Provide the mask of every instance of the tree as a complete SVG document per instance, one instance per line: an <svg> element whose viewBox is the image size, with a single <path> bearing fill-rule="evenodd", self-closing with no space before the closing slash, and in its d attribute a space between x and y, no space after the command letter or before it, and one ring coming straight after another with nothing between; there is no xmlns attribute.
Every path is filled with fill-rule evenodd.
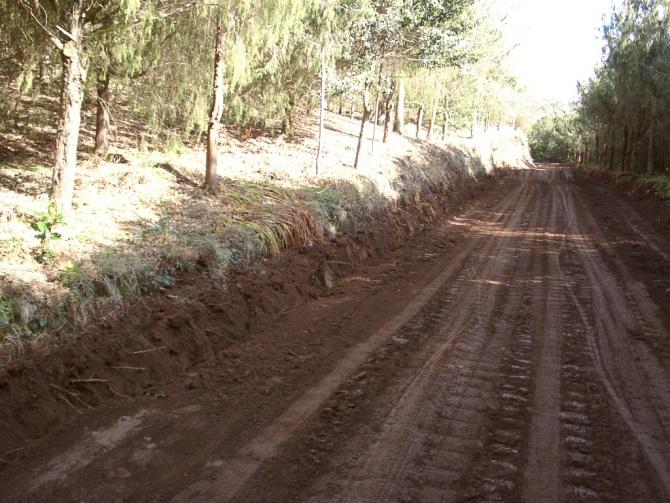
<svg viewBox="0 0 670 503"><path fill-rule="evenodd" d="M61 99L51 190L51 196L58 211L66 215L71 209L75 178L82 102L84 97L85 86L91 53L90 48L94 46L88 40L113 27L118 20L129 15L138 8L138 2L131 0L66 0L55 2L43 0L17 0L16 4L8 2L11 6L16 5L21 9L26 20L39 27L42 37L50 42L60 55L62 68Z"/></svg>
<svg viewBox="0 0 670 503"><path fill-rule="evenodd" d="M581 127L582 141L587 147L584 157L594 157L598 163L611 169L618 167L623 170L642 171L652 174L661 168L659 158L666 158L670 151L665 144L659 142L660 131L670 126L670 119L665 112L670 104L670 2L666 0L625 0L613 13L608 23L603 27L604 53L602 64L597 70L594 78L579 86L580 98L578 106Z"/></svg>
<svg viewBox="0 0 670 503"><path fill-rule="evenodd" d="M211 110L210 109L207 137L206 169L205 180L205 188L211 193L216 193L217 185L218 145L219 132L223 113L224 101L225 57L224 53L225 35L225 30L223 20L223 14L219 11L217 17L215 36L215 50L213 80Z"/></svg>

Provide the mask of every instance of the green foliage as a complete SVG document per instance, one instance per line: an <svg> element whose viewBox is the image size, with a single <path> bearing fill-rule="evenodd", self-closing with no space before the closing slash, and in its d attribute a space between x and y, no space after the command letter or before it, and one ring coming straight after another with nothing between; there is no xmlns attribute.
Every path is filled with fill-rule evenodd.
<svg viewBox="0 0 670 503"><path fill-rule="evenodd" d="M663 170L662 160L670 156L670 145L662 140L661 132L670 128L670 116L666 113L670 106L670 0L624 0L613 12L609 22L602 28L605 44L602 65L597 69L595 77L579 86L580 98L578 109L581 142L588 146L589 157L598 160L600 165L635 172L645 171L649 174Z"/></svg>
<svg viewBox="0 0 670 503"><path fill-rule="evenodd" d="M670 174L664 174L653 176L648 178L655 187L657 191L662 197L666 199L670 199Z"/></svg>
<svg viewBox="0 0 670 503"><path fill-rule="evenodd" d="M72 261L68 261L65 265L62 266L59 272L59 281L65 286L70 288L75 287L81 284L83 280L83 274L80 265Z"/></svg>
<svg viewBox="0 0 670 503"><path fill-rule="evenodd" d="M31 228L37 232L36 236L40 241L40 250L37 257L41 260L47 259L51 253L50 244L52 240L60 239L62 237L60 233L56 231L56 226L64 224L64 219L63 214L58 211L52 202L46 212L40 212L31 223Z"/></svg>
<svg viewBox="0 0 670 503"><path fill-rule="evenodd" d="M0 327L9 325L13 322L14 316L13 312L13 308L11 300L5 297L0 297Z"/></svg>
<svg viewBox="0 0 670 503"><path fill-rule="evenodd" d="M578 142L576 134L575 119L574 115L570 114L558 114L551 116L546 116L535 123L529 135L529 142L532 158L537 161L546 161L563 162L573 160L578 146Z"/></svg>

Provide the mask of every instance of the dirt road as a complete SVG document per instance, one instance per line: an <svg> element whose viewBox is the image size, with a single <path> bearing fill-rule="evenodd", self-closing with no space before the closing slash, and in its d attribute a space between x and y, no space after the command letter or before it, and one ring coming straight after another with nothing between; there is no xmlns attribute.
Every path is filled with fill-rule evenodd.
<svg viewBox="0 0 670 503"><path fill-rule="evenodd" d="M273 326L177 381L152 390L143 397L111 404L31 446L0 473L1 501L303 501L316 502L515 501L538 502L585 501L670 502L670 245L631 205L608 192L580 186L568 169L546 166L509 177L497 191L365 275L348 279L334 295L284 313Z"/></svg>

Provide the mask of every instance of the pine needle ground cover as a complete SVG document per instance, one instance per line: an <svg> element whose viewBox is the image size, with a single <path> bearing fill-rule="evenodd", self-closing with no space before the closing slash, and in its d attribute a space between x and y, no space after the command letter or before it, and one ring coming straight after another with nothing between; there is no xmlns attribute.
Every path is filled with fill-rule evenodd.
<svg viewBox="0 0 670 503"><path fill-rule="evenodd" d="M357 171L352 168L358 122L328 113L320 177L313 176L316 141L311 121L300 140L262 137L242 141L228 137L222 146L220 191L215 196L202 191L204 151L184 148L165 152L126 147L111 157L123 162L110 162L84 156L79 169L72 216L64 223L49 211L47 191L51 172L49 165L26 162L0 163L0 340L7 358L26 345L48 341L56 334L72 334L91 321L104 322L105 316L157 289L168 289L179 275L195 270L225 282L229 267L249 265L262 257L279 253L286 248L310 246L346 233L385 212L393 212L401 205L418 205L424 199L458 190L469 180L500 167L524 167L530 162L525 138L512 130L495 131L475 141L451 136L446 143L419 141L393 134L388 144L376 143L372 153L370 125L363 164Z"/></svg>

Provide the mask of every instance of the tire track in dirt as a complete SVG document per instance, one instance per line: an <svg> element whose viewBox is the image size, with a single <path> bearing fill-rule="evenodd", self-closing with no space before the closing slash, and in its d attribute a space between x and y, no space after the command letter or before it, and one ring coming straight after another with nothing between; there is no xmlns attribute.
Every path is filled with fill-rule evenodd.
<svg viewBox="0 0 670 503"><path fill-rule="evenodd" d="M467 490L455 500L470 501L560 501L560 468L562 451L560 445L560 387L561 341L563 336L562 289L557 281L555 257L564 240L560 230L565 224L553 189L555 171L537 170L534 175L538 180L534 187L538 194L533 212L537 216L528 231L532 236L532 245L529 259L524 300L511 330L513 334L512 344L506 348L500 381L493 398L498 404L490 416L485 447L474 462L465 483Z"/></svg>
<svg viewBox="0 0 670 503"><path fill-rule="evenodd" d="M473 253L479 243L478 239L472 239L464 249L450 262L448 267L429 285L418 294L401 312L367 340L352 349L331 372L293 404L275 421L228 459L217 461L215 474L208 469L205 477L195 482L174 497L173 501L229 501L266 461L276 454L280 446L287 441L360 366L370 354L386 342L405 324L418 314L421 310L446 282L452 278L469 261L473 261ZM516 204L513 216L518 216L523 205L519 204L519 200L527 200L529 192L527 183L522 183L514 193L497 205L494 210L502 220L511 218L506 213ZM489 222L484 225L493 225Z"/></svg>
<svg viewBox="0 0 670 503"><path fill-rule="evenodd" d="M323 500L327 494L339 494L337 501L430 501L458 494L464 472L481 443L479 435L499 373L502 350L510 332L510 321L520 306L530 282L520 281L530 248L530 239L524 231L536 217L530 208L534 207L537 196L531 192L519 200L500 230L489 236L484 247L473 255L473 264L454 280L449 292L440 297L440 317L436 333L430 336L429 343L416 359L420 364L406 386L387 399L397 403L386 418L379 434L372 444L365 438L349 447L349 453L364 451L369 454L349 469L349 474L338 481L324 480L313 501ZM510 239L519 236L518 246L509 246ZM524 380L527 376L516 372L514 377Z"/></svg>
<svg viewBox="0 0 670 503"><path fill-rule="evenodd" d="M670 396L667 377L645 343L637 340L642 334L650 338L659 337L663 329L641 284L634 282L619 259L613 253L608 258L615 268L613 272L592 241L607 243L581 200L575 198L574 192L563 186L558 186L566 215L583 215L581 221L574 217L569 222L569 235L579 269L583 274L574 276L574 280L565 284L567 293L581 321L581 328L593 368L577 366L565 368L567 378L573 381L601 381L618 413L637 441L655 475L657 489L663 501L670 498L670 415L668 411ZM582 446L582 454L591 447L586 431L592 423L586 415L576 412L565 426L579 434L567 438L577 450ZM596 499L601 496L586 485L575 485L572 493L587 499ZM584 478L602 478L602 474L586 469Z"/></svg>
<svg viewBox="0 0 670 503"><path fill-rule="evenodd" d="M589 211L591 200L581 195L566 169L541 167L521 174L518 186L493 207L471 211L452 222L462 229L462 247L451 257L443 256L433 280L420 279L409 302L379 329L353 347L315 382L294 383L293 404L286 399L265 415L246 410L208 410L215 415L206 421L199 407L165 419L165 439L157 432L163 418L153 412L139 418L134 431L111 437L99 457L101 428L86 436L88 444L66 446L50 463L38 465L42 474L28 474L25 479L44 483L29 498L53 489L57 500L115 497L146 500L203 501L312 501L375 502L379 501L558 502L624 501L645 503L670 500L670 380L652 343L669 335L656 306L608 240L619 236L604 232ZM161 456L184 463L166 461L151 472L124 473L124 458L143 462ZM653 248L650 232L633 213L623 220ZM115 477L85 482L106 471L84 467L94 456ZM198 447L171 458L167 451L177 443L197 442ZM254 420L251 430L237 429L230 424ZM306 470L307 464L325 461L318 469ZM326 448L316 454L320 440Z"/></svg>
<svg viewBox="0 0 670 503"><path fill-rule="evenodd" d="M542 288L535 291L534 304L542 304L534 306L533 312L534 324L541 335L539 343L540 348L537 360L537 375L534 388L532 421L529 429L527 462L524 474L523 499L528 502L539 501L554 503L560 500L560 463L561 459L559 414L560 410L561 376L560 377L562 326L562 285L556 281L560 277L557 255L564 245L565 236L562 231L565 226L565 215L561 213L554 188L556 176L552 176L549 197L551 203L548 218L544 219L545 225L543 236L544 249L540 251L544 262L544 274L541 280Z"/></svg>

